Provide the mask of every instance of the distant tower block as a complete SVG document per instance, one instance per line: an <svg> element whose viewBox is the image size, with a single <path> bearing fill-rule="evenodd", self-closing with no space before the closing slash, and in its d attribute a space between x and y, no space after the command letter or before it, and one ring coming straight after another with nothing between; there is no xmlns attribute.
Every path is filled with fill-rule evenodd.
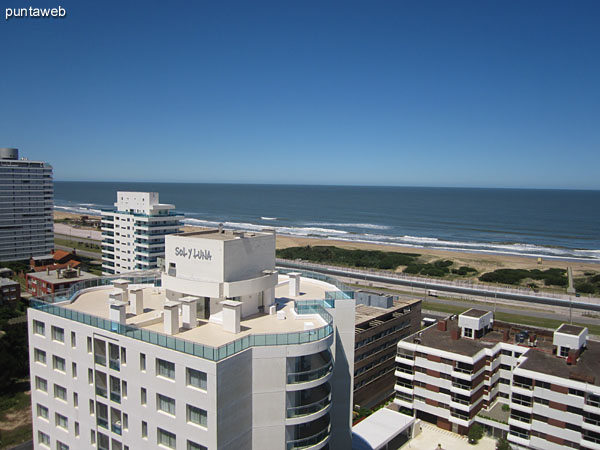
<svg viewBox="0 0 600 450"><path fill-rule="evenodd" d="M574 294L577 292L576 291L573 285L573 280L572 269L573 268L569 267L567 269L568 280L568 284L567 293L570 294Z"/></svg>

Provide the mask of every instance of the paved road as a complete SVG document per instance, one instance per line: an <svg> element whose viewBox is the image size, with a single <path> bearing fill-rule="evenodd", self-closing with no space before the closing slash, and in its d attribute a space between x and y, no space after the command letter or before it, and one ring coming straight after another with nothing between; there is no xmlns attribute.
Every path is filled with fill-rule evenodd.
<svg viewBox="0 0 600 450"><path fill-rule="evenodd" d="M80 255L85 256L92 259L101 260L102 256L101 253L86 251L78 249L76 249L75 248L76 254ZM69 251L73 251L74 249L73 247L64 246L58 245L54 246L58 249Z"/></svg>
<svg viewBox="0 0 600 450"><path fill-rule="evenodd" d="M99 245L101 244L101 240L98 240L91 238L76 236L69 235L67 234L63 234L55 232L55 236L56 238L69 240L77 242L87 243Z"/></svg>
<svg viewBox="0 0 600 450"><path fill-rule="evenodd" d="M427 279L423 281L383 275L379 273L350 271L343 268L336 268L328 266L322 266L278 260L277 265L285 267L318 272L339 277L350 277L359 280L370 281L414 288L431 289L446 293L480 296L505 300L514 300L518 301L578 309L589 311L600 311L600 300L596 298L586 299L574 297L570 300L568 296L557 297L547 296L543 293L535 294L527 294L515 292L507 289L493 288L482 285L465 286L454 284L445 285L439 280L432 281Z"/></svg>

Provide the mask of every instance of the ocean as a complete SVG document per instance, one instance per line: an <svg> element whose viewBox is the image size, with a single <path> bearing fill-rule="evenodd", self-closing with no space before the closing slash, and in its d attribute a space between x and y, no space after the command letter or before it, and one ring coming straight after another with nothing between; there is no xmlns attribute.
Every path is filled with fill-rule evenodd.
<svg viewBox="0 0 600 450"><path fill-rule="evenodd" d="M160 202L175 204L177 211L185 214L185 224L203 226L216 226L220 223L229 228L255 230L274 228L281 234L308 237L391 244L396 246L429 248L581 260L600 263L600 191L452 188L272 185L232 184L82 182L56 182L55 187L55 209L97 216L101 209L113 207L117 190L160 192Z"/></svg>

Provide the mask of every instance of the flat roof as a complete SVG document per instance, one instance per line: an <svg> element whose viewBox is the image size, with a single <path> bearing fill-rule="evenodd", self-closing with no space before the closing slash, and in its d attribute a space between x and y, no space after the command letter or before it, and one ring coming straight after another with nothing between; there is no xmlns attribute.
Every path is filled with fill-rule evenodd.
<svg viewBox="0 0 600 450"><path fill-rule="evenodd" d="M20 284L16 281L6 278L0 278L0 286L10 286L17 285Z"/></svg>
<svg viewBox="0 0 600 450"><path fill-rule="evenodd" d="M575 336L579 336L585 329L584 327L567 324L562 324L556 332Z"/></svg>
<svg viewBox="0 0 600 450"><path fill-rule="evenodd" d="M393 304L390 308L386 308L361 304L356 303L355 322L356 326L374 319L376 319L381 316L402 310L407 307L409 307L416 303L420 302L422 300L416 299L411 301L407 300L394 300Z"/></svg>
<svg viewBox="0 0 600 450"><path fill-rule="evenodd" d="M250 334L280 333L305 331L306 327L316 328L325 325L320 317L297 315L293 312L293 298L288 298L289 287L285 285L275 288L275 294L278 311L284 311L285 320L279 319L276 314L260 313L240 319L241 332L236 334L224 331L222 324L202 319L197 319L198 326L188 330L182 328L173 336L179 338L215 347L226 344ZM144 313L137 315L127 314L126 323L163 334L164 326L161 317L167 300L163 288L149 286L143 288ZM62 307L109 319L109 295L112 289L96 289L82 294L69 304L61 304ZM327 285L322 282L313 282L309 279L302 278L302 293L294 299L301 300L324 299L326 291L337 290L333 285ZM280 278L287 279L283 274Z"/></svg>
<svg viewBox="0 0 600 450"><path fill-rule="evenodd" d="M217 229L209 229L211 230L196 231L173 234L174 236L192 238L205 239L220 240L225 241L243 238L249 238L272 235L272 233L264 232L250 232L246 231L224 230L220 231Z"/></svg>
<svg viewBox="0 0 600 450"><path fill-rule="evenodd" d="M54 284L58 284L68 282L80 281L89 279L98 278L98 276L92 274L84 271L80 271L80 275L73 277L64 277L58 278L57 270L51 270L49 274L44 271L32 273L27 274L29 277L34 278L50 283Z"/></svg>
<svg viewBox="0 0 600 450"><path fill-rule="evenodd" d="M366 418L352 428L352 450L375 450L383 448L389 442L412 425L416 419L411 416L403 414L387 408L382 408L377 411Z"/></svg>
<svg viewBox="0 0 600 450"><path fill-rule="evenodd" d="M469 310L462 313L459 315L470 317L479 318L484 316L490 312L490 311L481 310L475 309L469 309Z"/></svg>

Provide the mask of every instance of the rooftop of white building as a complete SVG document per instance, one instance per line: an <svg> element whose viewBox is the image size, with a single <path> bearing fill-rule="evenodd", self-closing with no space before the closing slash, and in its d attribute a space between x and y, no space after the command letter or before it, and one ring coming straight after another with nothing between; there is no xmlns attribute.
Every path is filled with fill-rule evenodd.
<svg viewBox="0 0 600 450"><path fill-rule="evenodd" d="M219 240L226 241L244 238L250 238L268 235L273 233L240 231L229 230L209 229L209 230L186 232L177 234L176 236L192 238Z"/></svg>
<svg viewBox="0 0 600 450"><path fill-rule="evenodd" d="M307 315L297 315L294 310L294 300L312 300L325 298L325 292L337 290L334 286L318 281L314 281L302 278L302 290L299 296L292 298L288 297L288 287L284 285L276 288L275 293L278 314L269 315L268 311L240 319L241 330L238 334L225 331L221 323L197 318L197 326L191 329L182 328L181 316L179 331L171 336L200 344L216 347L229 343L251 334L269 334L298 332L322 327L327 324L321 317L315 314ZM164 289L152 286L143 287L144 295L144 313L136 315L128 312L126 318L126 324L158 333L163 333L163 312L167 301ZM109 319L109 296L114 289L103 288L91 290L83 293L70 303L61 303L62 307L105 319ZM288 278L284 275L280 275L280 281Z"/></svg>

